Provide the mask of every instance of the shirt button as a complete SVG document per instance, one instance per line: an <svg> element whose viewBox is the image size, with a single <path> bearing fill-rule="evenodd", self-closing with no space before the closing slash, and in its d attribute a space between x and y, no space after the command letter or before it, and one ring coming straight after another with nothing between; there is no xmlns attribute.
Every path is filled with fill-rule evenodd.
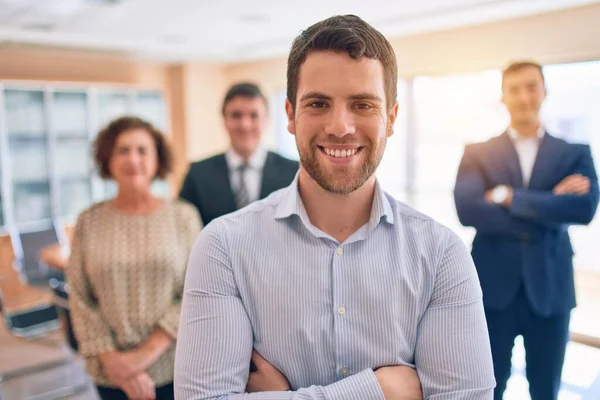
<svg viewBox="0 0 600 400"><path fill-rule="evenodd" d="M337 251L336 251L338 255L341 255L339 256L343 255L343 249L341 247L337 248Z"/></svg>
<svg viewBox="0 0 600 400"><path fill-rule="evenodd" d="M349 375L349 371L347 367L343 367L340 372L343 377L347 377Z"/></svg>
<svg viewBox="0 0 600 400"><path fill-rule="evenodd" d="M345 307L343 306L339 306L337 310L338 314L343 315L345 314Z"/></svg>

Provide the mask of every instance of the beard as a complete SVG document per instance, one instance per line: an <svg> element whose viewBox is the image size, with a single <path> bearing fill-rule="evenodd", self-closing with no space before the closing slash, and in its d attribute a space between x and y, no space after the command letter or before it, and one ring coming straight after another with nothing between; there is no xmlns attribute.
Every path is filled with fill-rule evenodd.
<svg viewBox="0 0 600 400"><path fill-rule="evenodd" d="M364 161L358 168L350 166L332 166L328 169L318 161L318 153L323 151L316 144L316 136L311 140L307 149L301 149L297 142L297 145L300 156L300 161L303 167L307 172L323 189L332 194L341 195L347 195L355 191L364 185L367 180L374 174L380 163L383 156L387 141L387 134L375 142L368 139L356 156L363 157ZM359 144L353 138L340 138L332 136L328 141L329 144L342 146L355 146ZM388 134L391 132L391 124L388 123L386 129Z"/></svg>

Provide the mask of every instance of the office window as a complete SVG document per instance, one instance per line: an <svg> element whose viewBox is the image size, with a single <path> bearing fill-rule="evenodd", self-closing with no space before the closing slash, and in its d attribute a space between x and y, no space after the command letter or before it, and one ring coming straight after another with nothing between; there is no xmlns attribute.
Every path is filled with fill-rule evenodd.
<svg viewBox="0 0 600 400"><path fill-rule="evenodd" d="M543 109L543 117L545 124L550 132L571 142L584 143L590 144L594 156L597 172L600 159L600 61L552 65L544 67L548 96ZM600 217L598 214L589 227L575 226L571 227L570 231L575 251L575 265L578 270L600 273L600 264L596 260L595 249L600 233ZM600 323L597 330L600 334Z"/></svg>
<svg viewBox="0 0 600 400"><path fill-rule="evenodd" d="M455 181L456 174L465 145L469 143L483 141L502 132L508 124L509 118L501 102L501 75L498 70L459 75L435 77L422 76L414 79L414 127L415 157L412 205L416 208L446 225L459 234L464 241L469 243L474 233L470 228L461 227L456 214L452 192Z"/></svg>

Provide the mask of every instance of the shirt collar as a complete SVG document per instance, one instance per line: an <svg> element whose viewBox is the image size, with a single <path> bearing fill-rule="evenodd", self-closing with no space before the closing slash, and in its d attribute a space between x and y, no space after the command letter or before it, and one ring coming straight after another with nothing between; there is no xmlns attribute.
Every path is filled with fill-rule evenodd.
<svg viewBox="0 0 600 400"><path fill-rule="evenodd" d="M516 130L511 126L509 126L507 130L507 132L511 140L514 142L525 139L525 138L520 137ZM544 127L540 124L540 128L539 126L537 133L536 131L536 138L538 139L542 139L545 133L545 131Z"/></svg>
<svg viewBox="0 0 600 400"><path fill-rule="evenodd" d="M306 226L314 228L310 222L299 193L298 186L299 171L295 177L291 185L284 189L284 193L275 213L275 219L284 219L295 215L299 216ZM379 223L383 219L389 224L394 225L394 213L389 199L387 195L381 187L378 180L375 181L375 194L371 211L371 215L368 224L368 229L370 233Z"/></svg>
<svg viewBox="0 0 600 400"><path fill-rule="evenodd" d="M249 159L247 163L250 168L257 170L262 170L264 166L268 154L267 150L260 146ZM244 163L244 159L230 147L225 154L226 161L229 169L234 170L238 169Z"/></svg>

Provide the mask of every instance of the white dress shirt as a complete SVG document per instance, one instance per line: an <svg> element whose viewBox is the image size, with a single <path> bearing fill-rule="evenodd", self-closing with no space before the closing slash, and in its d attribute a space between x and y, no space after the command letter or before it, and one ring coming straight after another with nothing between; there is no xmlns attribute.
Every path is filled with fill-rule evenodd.
<svg viewBox="0 0 600 400"><path fill-rule="evenodd" d="M189 259L178 334L174 382L176 400L269 400L385 400L373 370L383 366L407 365L417 369L425 399L448 400L491 400L493 396L494 373L479 280L469 252L458 236L448 229L391 197L377 184L369 221L342 243L317 228L310 222L299 194L297 177L290 186L244 208L215 220L200 233ZM288 379L291 391L246 394L251 354L253 347Z"/></svg>
<svg viewBox="0 0 600 400"><path fill-rule="evenodd" d="M516 130L512 126L508 128L507 132L515 148L519 159L520 167L522 173L523 187L528 188L529 183L535 162L541 141L545 133L544 127L540 125L536 135L532 137L524 137L518 134Z"/></svg>
<svg viewBox="0 0 600 400"><path fill-rule="evenodd" d="M250 202L258 200L260 196L260 192L262 181L263 170L266 159L268 153L266 149L259 147L253 155L247 160L248 168L244 175L246 188L248 192ZM244 159L231 148L225 154L226 161L228 166L230 182L232 187L233 193L237 192L241 182L241 176L239 168L244 163Z"/></svg>

